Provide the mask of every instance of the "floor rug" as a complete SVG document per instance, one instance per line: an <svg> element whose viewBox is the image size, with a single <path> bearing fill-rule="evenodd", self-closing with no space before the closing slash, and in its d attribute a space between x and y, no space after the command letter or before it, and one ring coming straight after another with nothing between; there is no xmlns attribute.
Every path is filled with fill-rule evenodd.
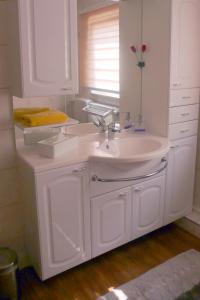
<svg viewBox="0 0 200 300"><path fill-rule="evenodd" d="M98 298L98 300L176 300L174 299L181 300L185 299L196 300L200 300L200 294L198 295L200 279L200 252L193 249L180 254L175 257L156 267L146 273L131 281L119 287L114 289L107 294Z"/></svg>

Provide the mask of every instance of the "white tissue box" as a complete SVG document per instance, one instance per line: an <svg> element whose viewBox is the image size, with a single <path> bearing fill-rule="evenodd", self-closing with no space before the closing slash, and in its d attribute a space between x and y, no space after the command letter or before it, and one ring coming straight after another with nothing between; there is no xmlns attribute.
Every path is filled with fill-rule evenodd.
<svg viewBox="0 0 200 300"><path fill-rule="evenodd" d="M58 135L41 141L37 143L37 146L39 154L42 156L50 158L55 158L60 156L66 153L71 150L72 150L78 146L78 136L68 134L66 135L60 134Z"/></svg>
<svg viewBox="0 0 200 300"><path fill-rule="evenodd" d="M55 136L59 134L60 130L59 128L53 128L55 129L47 128L41 129L41 128L37 130L37 128L35 129L26 131L25 129L24 134L24 144L27 145L31 145L35 144L40 141L42 140L46 140L47 139Z"/></svg>

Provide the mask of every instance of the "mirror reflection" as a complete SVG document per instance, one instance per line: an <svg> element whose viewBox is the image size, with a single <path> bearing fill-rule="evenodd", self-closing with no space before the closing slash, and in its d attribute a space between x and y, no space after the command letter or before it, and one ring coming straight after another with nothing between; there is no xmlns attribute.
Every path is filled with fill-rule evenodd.
<svg viewBox="0 0 200 300"><path fill-rule="evenodd" d="M80 14L80 70L81 78L80 82L81 92L85 95L89 94L107 96L119 98L119 5L115 4Z"/></svg>

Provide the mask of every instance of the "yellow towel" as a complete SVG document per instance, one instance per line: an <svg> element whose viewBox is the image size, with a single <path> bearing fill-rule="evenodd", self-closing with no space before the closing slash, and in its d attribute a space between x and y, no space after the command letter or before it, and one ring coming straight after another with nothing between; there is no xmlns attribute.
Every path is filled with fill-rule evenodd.
<svg viewBox="0 0 200 300"><path fill-rule="evenodd" d="M32 114L26 114L21 117L22 124L26 126L32 126L30 127L37 126L41 126L53 124L66 122L69 118L66 114L60 111L52 110L50 110L50 111Z"/></svg>
<svg viewBox="0 0 200 300"><path fill-rule="evenodd" d="M14 116L15 120L20 121L20 119L24 116L22 115L29 114L33 114L43 112L45 112L50 110L50 108L46 107L34 107L30 108L19 108L14 110Z"/></svg>

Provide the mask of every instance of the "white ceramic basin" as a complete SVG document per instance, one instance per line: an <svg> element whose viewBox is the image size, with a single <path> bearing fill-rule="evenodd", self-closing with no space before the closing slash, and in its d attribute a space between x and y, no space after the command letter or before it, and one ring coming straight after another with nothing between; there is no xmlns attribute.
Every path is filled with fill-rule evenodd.
<svg viewBox="0 0 200 300"><path fill-rule="evenodd" d="M124 131L121 133L115 133L115 139L110 140L108 144L105 138L105 133L99 133L100 129L96 127L93 123L81 123L66 128L66 133L75 135L79 136L82 149L87 149L88 154L90 159L98 161L107 162L129 163L134 162L140 162L149 160L161 157L165 155L169 150L169 144L168 139L143 133L139 134L131 134Z"/></svg>
<svg viewBox="0 0 200 300"><path fill-rule="evenodd" d="M94 149L94 153L91 155L91 159L101 161L116 162L123 163L140 162L157 158L161 157L167 154L169 150L169 144L168 139L156 136L139 134L129 134L129 135L109 141L109 144L105 141L101 143Z"/></svg>

